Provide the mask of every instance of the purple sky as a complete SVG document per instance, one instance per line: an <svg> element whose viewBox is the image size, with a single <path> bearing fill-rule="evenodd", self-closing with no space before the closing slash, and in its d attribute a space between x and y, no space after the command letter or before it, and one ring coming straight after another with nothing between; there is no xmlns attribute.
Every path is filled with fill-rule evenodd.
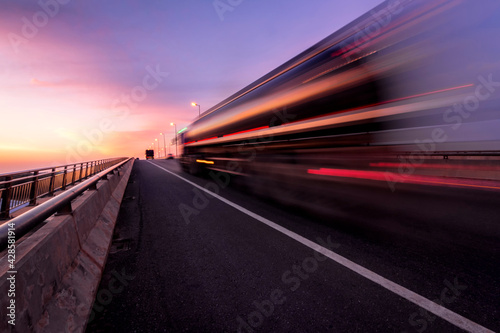
<svg viewBox="0 0 500 333"><path fill-rule="evenodd" d="M204 111L376 6L382 0L325 1L256 0L230 1L239 4L224 12L217 11L212 1L190 0L109 1L81 0L42 0L49 12L45 14L38 1L3 0L0 5L0 105L3 119L22 126L0 133L0 173L32 165L26 162L38 160L42 165L71 162L76 159L87 160L111 155L142 156L145 148L163 131L170 131L169 122L176 122L179 129L187 125L197 116L198 110L189 104L196 100ZM148 66L169 74L124 114L119 112L115 102L143 84ZM20 151L32 159L13 157ZM228 4L229 0L220 0L221 4ZM29 29L30 24L38 30Z"/></svg>

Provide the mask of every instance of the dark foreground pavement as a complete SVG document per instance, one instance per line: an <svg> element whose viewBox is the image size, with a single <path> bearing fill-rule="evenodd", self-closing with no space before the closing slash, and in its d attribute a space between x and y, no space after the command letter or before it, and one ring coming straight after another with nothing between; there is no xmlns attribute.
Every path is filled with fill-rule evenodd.
<svg viewBox="0 0 500 333"><path fill-rule="evenodd" d="M87 332L269 332L459 332L463 330L343 266L217 199L208 197L192 185L153 165L158 165L202 186L213 181L192 177L180 172L177 161L135 162L118 219L112 247L94 306ZM377 205L397 205L391 210L400 217L429 214L435 209L436 220L425 220L420 224L409 218L403 229L380 225L381 218L361 205L352 208L369 223L352 225L338 218L313 217L253 196L240 188L230 187L219 189L221 196L370 270L490 330L499 331L500 305L497 226L500 221L497 205L499 192L416 187L400 191L397 198L405 197L406 201L383 202L387 198L377 194L385 190L372 188L360 196L370 196ZM453 232L453 224L475 223L493 228L473 235ZM461 246L460 237L477 246ZM435 234L433 223L444 222ZM419 231L412 234L411 227ZM436 237L423 237L427 233Z"/></svg>

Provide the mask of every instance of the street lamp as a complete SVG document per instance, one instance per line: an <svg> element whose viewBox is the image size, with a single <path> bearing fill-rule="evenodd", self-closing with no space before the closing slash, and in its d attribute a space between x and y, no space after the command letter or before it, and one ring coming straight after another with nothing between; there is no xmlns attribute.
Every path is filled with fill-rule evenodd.
<svg viewBox="0 0 500 333"><path fill-rule="evenodd" d="M157 145L158 158L161 158L160 153L158 140L159 139L155 138L155 143L156 141Z"/></svg>
<svg viewBox="0 0 500 333"><path fill-rule="evenodd" d="M177 142L177 135L176 124L172 122L172 123L169 125L174 126L174 134L176 149L176 158L178 157Z"/></svg>
<svg viewBox="0 0 500 333"><path fill-rule="evenodd" d="M166 157L166 148L165 139L165 135L162 133L159 134L163 136L164 146L164 152L165 156L163 157Z"/></svg>
<svg viewBox="0 0 500 333"><path fill-rule="evenodd" d="M194 102L192 102L191 105L195 107L198 106L199 110L199 118L201 114L201 106L198 104Z"/></svg>

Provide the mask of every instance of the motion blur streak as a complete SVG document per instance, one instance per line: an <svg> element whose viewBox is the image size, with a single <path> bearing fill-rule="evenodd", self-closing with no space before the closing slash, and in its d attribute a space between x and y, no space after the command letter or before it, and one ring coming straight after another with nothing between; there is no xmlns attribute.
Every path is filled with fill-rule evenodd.
<svg viewBox="0 0 500 333"><path fill-rule="evenodd" d="M480 171L481 170L485 171L496 170L500 171L500 168L497 166L485 166L467 165L445 164L422 164L414 163L416 164L410 163L391 163L380 162L376 163L369 163L370 167L387 168L407 168L405 169L414 168L418 168L441 169L454 169L458 168L463 169L467 169Z"/></svg>
<svg viewBox="0 0 500 333"><path fill-rule="evenodd" d="M196 160L197 163L200 163L212 165L215 163L212 161L200 160Z"/></svg>
<svg viewBox="0 0 500 333"><path fill-rule="evenodd" d="M474 84L470 84L468 85L464 85L462 86L445 89L429 92L415 95L401 98L388 101L381 103L390 103L404 100L414 98L426 96L443 92L451 91L461 89L470 87L474 87Z"/></svg>
<svg viewBox="0 0 500 333"><path fill-rule="evenodd" d="M478 188L500 190L500 185L496 182L480 181L468 179L448 179L436 177L422 176L417 176L405 175L402 179L400 175L394 173L375 171L349 170L341 169L330 169L322 168L318 170L309 169L308 174L337 177L360 179L381 181L385 181L399 177L401 178L400 182L412 184L423 184L441 186L443 185L457 187L473 187ZM481 185L486 183L491 184L491 186Z"/></svg>
<svg viewBox="0 0 500 333"><path fill-rule="evenodd" d="M384 181L387 179L383 172L373 171L348 170L342 169L330 169L322 168L318 170L311 170L313 169L308 170L308 174L329 176L351 178L363 179Z"/></svg>
<svg viewBox="0 0 500 333"><path fill-rule="evenodd" d="M263 126L261 127L260 127L252 129L247 130L234 133L232 133L224 135L224 137L245 133L251 132L253 131L257 131L257 130L269 128L269 126Z"/></svg>
<svg viewBox="0 0 500 333"><path fill-rule="evenodd" d="M500 45L495 42L500 34L500 2L496 0L473 1L467 0L401 0L385 2L205 112L177 137L182 152L180 160L183 170L192 174L209 174L224 171L256 193L267 195L278 201L316 211L334 207L333 203L346 194L339 189L339 178L366 180L365 185L373 185L369 180L386 181L391 192L397 190L396 183L454 186L479 189L498 189L500 149ZM366 189L356 187L357 194L351 190L352 200L347 203L366 200ZM213 161L214 164L197 163L197 160Z"/></svg>

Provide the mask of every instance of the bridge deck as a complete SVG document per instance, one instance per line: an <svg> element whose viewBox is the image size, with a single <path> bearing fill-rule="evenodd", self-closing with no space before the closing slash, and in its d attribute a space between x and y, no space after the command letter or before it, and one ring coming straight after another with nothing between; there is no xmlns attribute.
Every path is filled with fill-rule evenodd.
<svg viewBox="0 0 500 333"><path fill-rule="evenodd" d="M500 322L494 317L500 307L498 228L497 193L473 188L430 187L416 184L402 184L394 194L385 186L369 186L339 183L339 195L347 202L335 217L329 219L310 216L256 197L232 185L223 188L212 180L196 178L182 173L176 161L136 162L122 205L108 262L99 289L87 331L143 331L148 332L197 331L243 331L351 332L355 331L458 332L462 315L471 331L481 331L483 327L500 332ZM441 304L446 309L438 309L436 315L424 309L428 300ZM196 186L217 188L222 199L208 196ZM333 252L318 253L307 246L312 241ZM363 276L355 272L360 267L367 269ZM347 218L357 211L356 220ZM408 292L417 294L407 301Z"/></svg>

